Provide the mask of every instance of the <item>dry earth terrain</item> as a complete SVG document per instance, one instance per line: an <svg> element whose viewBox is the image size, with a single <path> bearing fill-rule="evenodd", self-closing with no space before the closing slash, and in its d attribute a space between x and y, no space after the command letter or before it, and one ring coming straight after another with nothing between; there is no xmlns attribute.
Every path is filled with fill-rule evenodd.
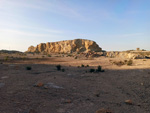
<svg viewBox="0 0 150 113"><path fill-rule="evenodd" d="M17 55L6 57L6 55L1 55L0 58L0 113L150 113L150 59L134 59L131 66L125 65L116 65L112 62L124 61L125 59L101 57L90 59L76 59L73 57L66 57L68 56L61 57L61 55L54 55L50 57L41 55L34 55L30 54L26 56ZM92 73L88 71L91 69L96 69L100 65L106 71L102 72L96 72ZM59 63L62 70L58 71L56 67Z"/></svg>

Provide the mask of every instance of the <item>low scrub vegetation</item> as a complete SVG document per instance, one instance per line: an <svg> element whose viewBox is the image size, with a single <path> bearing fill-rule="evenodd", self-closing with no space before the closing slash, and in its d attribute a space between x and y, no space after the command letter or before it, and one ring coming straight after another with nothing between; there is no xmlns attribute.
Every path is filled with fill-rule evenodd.
<svg viewBox="0 0 150 113"><path fill-rule="evenodd" d="M60 70L63 72L65 72L65 69Z"/></svg>
<svg viewBox="0 0 150 113"><path fill-rule="evenodd" d="M131 60L127 61L126 65L127 64L129 66L130 66L134 63L132 62L134 61Z"/></svg>
<svg viewBox="0 0 150 113"><path fill-rule="evenodd" d="M63 70L61 65L56 65L57 70L60 71L65 72L65 71L64 67Z"/></svg>
<svg viewBox="0 0 150 113"><path fill-rule="evenodd" d="M61 69L61 65L56 65L57 70L60 71Z"/></svg>
<svg viewBox="0 0 150 113"><path fill-rule="evenodd" d="M49 54L46 56L51 57L51 55Z"/></svg>
<svg viewBox="0 0 150 113"><path fill-rule="evenodd" d="M93 73L96 72L94 73L99 72L104 72L104 71L101 66L98 66L97 69L90 69L89 72Z"/></svg>
<svg viewBox="0 0 150 113"><path fill-rule="evenodd" d="M78 68L83 67L89 67L89 65L87 65L81 64L81 66L77 66Z"/></svg>
<svg viewBox="0 0 150 113"><path fill-rule="evenodd" d="M3 59L6 61L8 61L9 57L10 56L7 56Z"/></svg>
<svg viewBox="0 0 150 113"><path fill-rule="evenodd" d="M85 67L82 63L81 67Z"/></svg>
<svg viewBox="0 0 150 113"><path fill-rule="evenodd" d="M31 70L33 68L31 66L27 66L26 69L27 70Z"/></svg>
<svg viewBox="0 0 150 113"><path fill-rule="evenodd" d="M90 69L89 72L91 72L91 73L96 71L94 70L96 69Z"/></svg>
<svg viewBox="0 0 150 113"><path fill-rule="evenodd" d="M130 60L119 61L115 61L112 63L118 66L126 65L130 66L134 63L133 62L130 58Z"/></svg>
<svg viewBox="0 0 150 113"><path fill-rule="evenodd" d="M75 56L74 59L77 59L79 57Z"/></svg>

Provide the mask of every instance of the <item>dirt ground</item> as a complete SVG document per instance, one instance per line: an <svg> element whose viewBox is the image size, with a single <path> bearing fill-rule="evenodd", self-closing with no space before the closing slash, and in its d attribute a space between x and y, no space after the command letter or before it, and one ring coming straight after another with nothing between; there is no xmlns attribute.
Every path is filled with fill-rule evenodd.
<svg viewBox="0 0 150 113"><path fill-rule="evenodd" d="M112 111L106 113L150 113L150 59L142 60L144 59L135 59L132 66L122 65L124 66L116 66L110 62L117 61L125 59L109 58L101 57L90 60L84 59L75 59L71 57L45 57L43 58L33 58L23 59L5 60L1 60L0 69L0 113L94 113L98 110L103 108ZM88 72L90 69L94 68L96 69L98 65L101 65L105 72L93 73ZM56 67L59 63L65 71L58 71ZM131 103L125 103L126 100L131 100ZM26 67L31 67L31 70L27 70ZM81 67L82 63L85 67ZM89 68L85 66L89 64ZM101 112L96 112L99 113L103 113Z"/></svg>

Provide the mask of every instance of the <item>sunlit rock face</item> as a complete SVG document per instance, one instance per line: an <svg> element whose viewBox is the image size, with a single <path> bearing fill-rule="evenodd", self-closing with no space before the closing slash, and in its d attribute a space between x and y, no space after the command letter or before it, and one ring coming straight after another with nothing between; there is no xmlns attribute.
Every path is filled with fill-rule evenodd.
<svg viewBox="0 0 150 113"><path fill-rule="evenodd" d="M80 39L76 39L74 40L68 40L56 42L41 43L36 46L37 47L31 46L29 47L27 51L28 52L38 52L53 53L65 53L80 52L78 53L82 52L86 52L90 51L99 52L103 50L97 45L99 44L96 44L96 42L90 40Z"/></svg>

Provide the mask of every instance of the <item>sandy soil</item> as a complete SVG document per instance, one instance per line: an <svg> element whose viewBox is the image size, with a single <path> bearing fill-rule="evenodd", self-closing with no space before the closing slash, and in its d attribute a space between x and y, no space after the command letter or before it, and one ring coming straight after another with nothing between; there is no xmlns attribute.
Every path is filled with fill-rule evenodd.
<svg viewBox="0 0 150 113"><path fill-rule="evenodd" d="M150 59L142 60L144 59L137 60L133 60L133 65L131 66L123 65L125 66L117 66L110 63L113 61L125 60L123 59L108 58L102 57L96 58L92 60L84 60L76 59L69 57L47 57L45 58L39 58L17 59L5 61L1 60L2 64L0 64L0 113L95 113L99 109L108 109L114 113L150 113ZM97 68L98 65L101 65L105 72L91 73L88 71L92 68ZM57 64L60 64L65 71L66 72L59 71L55 68ZM126 104L124 100L132 100L132 105ZM82 65L80 64L89 65L89 67L76 67ZM27 65L33 68L30 70L26 70Z"/></svg>

